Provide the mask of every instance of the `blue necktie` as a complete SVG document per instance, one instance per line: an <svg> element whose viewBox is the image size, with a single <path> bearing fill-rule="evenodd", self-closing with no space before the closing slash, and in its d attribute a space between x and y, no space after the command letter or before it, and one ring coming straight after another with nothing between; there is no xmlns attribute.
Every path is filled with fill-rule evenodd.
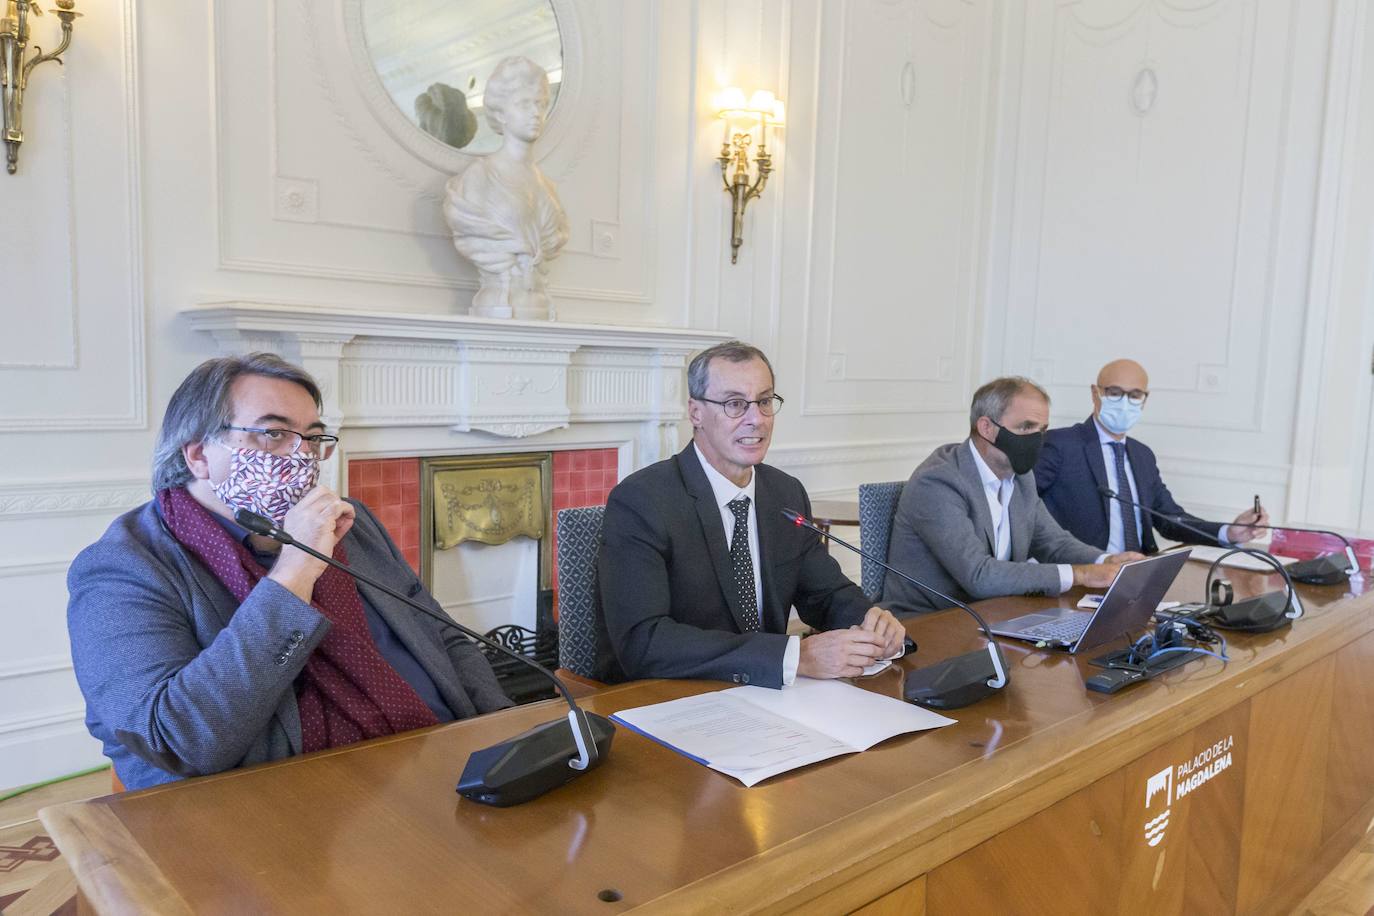
<svg viewBox="0 0 1374 916"><path fill-rule="evenodd" d="M1125 463L1125 448L1123 442L1110 443L1115 458L1116 488L1118 495L1126 499L1132 499L1132 492ZM1134 507L1120 502L1125 551L1139 552L1141 547L1140 539L1136 524Z"/></svg>

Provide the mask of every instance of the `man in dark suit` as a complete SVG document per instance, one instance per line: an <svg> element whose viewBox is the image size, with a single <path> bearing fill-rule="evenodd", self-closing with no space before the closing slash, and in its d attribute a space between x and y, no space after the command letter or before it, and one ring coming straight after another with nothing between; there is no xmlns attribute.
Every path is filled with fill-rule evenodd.
<svg viewBox="0 0 1374 916"><path fill-rule="evenodd" d="M1255 538L1259 530L1248 526L1268 524L1267 512L1250 509L1240 513L1229 527L1193 516L1178 505L1161 478L1154 453L1148 446L1126 435L1139 418L1149 394L1148 377L1141 364L1123 358L1104 365L1091 389L1093 416L1074 426L1050 430L1035 469L1035 479L1041 498L1055 519L1078 539L1110 552L1127 551L1158 552L1154 529L1166 538L1183 543L1236 544ZM1154 515L1099 494L1101 486L1163 514ZM1207 539L1162 516L1171 516L1212 536Z"/></svg>
<svg viewBox="0 0 1374 916"><path fill-rule="evenodd" d="M789 507L809 516L810 502L800 481L763 463L781 398L775 394L772 367L761 350L732 341L703 351L688 369L689 408L694 440L679 454L634 473L618 484L608 497L598 564L597 604L610 644L602 649L602 675L608 679L659 677L712 679L777 688L790 684L796 675L824 678L858 676L869 663L901 652L905 632L890 612L871 606L862 591L845 576L814 533L786 521L780 510ZM822 632L804 639L786 634L789 611L794 605L804 621Z"/></svg>

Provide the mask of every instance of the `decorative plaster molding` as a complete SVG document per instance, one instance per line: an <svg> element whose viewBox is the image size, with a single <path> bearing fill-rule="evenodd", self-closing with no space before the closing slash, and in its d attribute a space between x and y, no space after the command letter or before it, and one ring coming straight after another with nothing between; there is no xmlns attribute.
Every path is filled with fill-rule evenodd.
<svg viewBox="0 0 1374 916"><path fill-rule="evenodd" d="M0 578L14 578L58 574L65 574L71 563L71 558L56 558L44 560L17 562L9 562L0 564Z"/></svg>
<svg viewBox="0 0 1374 916"><path fill-rule="evenodd" d="M776 446L770 449L767 463L780 468L795 468L834 465L864 464L906 459L913 460L912 469L932 451L949 440L942 437L910 440L881 440L857 443L796 445L792 446Z"/></svg>
<svg viewBox="0 0 1374 916"><path fill-rule="evenodd" d="M60 710L44 714L11 719L6 721L0 721L0 736L38 729L75 722L84 723L86 710L84 705L75 707L67 707Z"/></svg>
<svg viewBox="0 0 1374 916"><path fill-rule="evenodd" d="M557 429L566 428L569 424L566 420L562 421L533 422L529 421L515 422L494 422L484 419L480 419L464 424L455 425L454 429L463 432L477 431L510 438L525 438Z"/></svg>
<svg viewBox="0 0 1374 916"><path fill-rule="evenodd" d="M1230 483L1262 485L1267 488L1287 488L1291 466L1285 463L1281 464L1223 461L1201 457L1158 453L1157 458L1163 476L1169 479L1184 477L1222 481Z"/></svg>
<svg viewBox="0 0 1374 916"><path fill-rule="evenodd" d="M274 214L277 219L296 222L313 223L318 222L318 201L319 189L317 181L309 179L300 179L277 176L276 181L276 190Z"/></svg>
<svg viewBox="0 0 1374 916"><path fill-rule="evenodd" d="M1159 87L1158 78L1153 68L1145 65L1137 75L1132 88L1131 99L1133 108L1138 115L1144 116L1151 111L1156 101Z"/></svg>
<svg viewBox="0 0 1374 916"><path fill-rule="evenodd" d="M680 397L685 362L691 353L730 338L725 332L656 327L630 327L327 308L284 304L233 302L202 305L183 312L192 327L214 335L222 348L237 352L270 341L281 353L297 354L326 390L327 421L334 427L396 428L396 443L415 442L417 448L433 448L400 430L438 426L457 432L483 432L508 438L528 438L579 423L661 423L676 426L685 413Z"/></svg>
<svg viewBox="0 0 1374 916"><path fill-rule="evenodd" d="M0 664L0 680L39 675L69 670L74 667L70 655L64 654L54 654L6 664Z"/></svg>
<svg viewBox="0 0 1374 916"><path fill-rule="evenodd" d="M423 341L445 340L470 345L483 343L518 351L534 347L578 349L583 347L663 351L681 357L732 338L728 332L649 326L626 326L490 319L464 315L445 315L328 307L272 302L225 301L208 303L184 309L181 313L193 329L216 333L226 331L314 336L322 334L344 334L359 338Z"/></svg>
<svg viewBox="0 0 1374 916"><path fill-rule="evenodd" d="M0 518L15 518L36 515L84 515L126 511L150 499L150 480L145 477L107 480L67 480L53 479L23 483L0 484Z"/></svg>

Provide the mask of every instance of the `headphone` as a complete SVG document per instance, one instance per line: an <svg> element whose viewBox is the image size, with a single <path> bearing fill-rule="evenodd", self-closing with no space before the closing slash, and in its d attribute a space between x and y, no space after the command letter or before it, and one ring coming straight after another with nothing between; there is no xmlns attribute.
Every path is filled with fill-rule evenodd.
<svg viewBox="0 0 1374 916"><path fill-rule="evenodd" d="M1225 661L1225 645L1220 635L1209 626L1193 618L1179 616L1160 619L1152 633L1146 633L1129 648L1125 666L1138 670L1147 671L1152 657L1165 650L1179 650L1210 655L1217 654L1200 647L1220 644L1219 656ZM1188 641L1193 642L1192 646L1187 645Z"/></svg>
<svg viewBox="0 0 1374 916"><path fill-rule="evenodd" d="M1216 607L1222 607L1230 605L1234 599L1234 588L1229 580L1221 578L1211 580L1209 586L1210 604Z"/></svg>

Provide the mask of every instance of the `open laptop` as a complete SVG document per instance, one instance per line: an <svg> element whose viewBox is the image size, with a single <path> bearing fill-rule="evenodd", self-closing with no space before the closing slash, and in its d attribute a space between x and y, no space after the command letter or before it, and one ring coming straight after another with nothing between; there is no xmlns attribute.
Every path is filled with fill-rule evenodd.
<svg viewBox="0 0 1374 916"><path fill-rule="evenodd" d="M1161 600L1189 556L1189 550L1178 550L1123 565L1097 609L1091 612L1060 608L1053 608L1017 617L991 626L992 634L1065 648L1074 653L1093 648L1139 630L1147 625Z"/></svg>

